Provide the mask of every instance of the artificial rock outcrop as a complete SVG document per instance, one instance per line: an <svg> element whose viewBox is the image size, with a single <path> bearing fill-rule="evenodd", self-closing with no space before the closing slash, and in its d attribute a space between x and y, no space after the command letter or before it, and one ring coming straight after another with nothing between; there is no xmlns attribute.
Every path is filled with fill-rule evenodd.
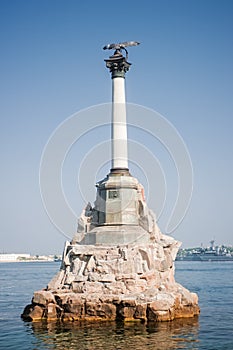
<svg viewBox="0 0 233 350"><path fill-rule="evenodd" d="M26 307L22 315L23 319L35 321L45 319L49 321L58 319L64 321L89 320L124 320L129 321L133 320L150 321L169 321L176 318L191 317L199 314L198 297L176 282L174 278L174 262L180 243L171 237L161 233L156 223L155 217L152 211L148 209L145 201L143 187L133 179L136 184L136 195L133 200L136 204L135 209L138 216L138 225L114 225L110 222L106 225L99 225L98 219L101 215L98 204L100 200L98 195L93 209L89 203L84 210L79 220L78 231L71 242L66 242L60 270L44 290L35 292L31 304ZM128 201L130 210L133 206L132 198Z"/></svg>

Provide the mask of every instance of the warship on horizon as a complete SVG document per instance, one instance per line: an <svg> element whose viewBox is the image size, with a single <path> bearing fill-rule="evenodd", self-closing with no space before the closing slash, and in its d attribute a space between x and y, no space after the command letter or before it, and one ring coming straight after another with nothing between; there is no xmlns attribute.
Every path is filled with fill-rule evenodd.
<svg viewBox="0 0 233 350"><path fill-rule="evenodd" d="M201 248L195 248L191 250L181 249L179 251L176 258L176 261L233 261L233 256L231 252L224 246L215 246L215 240L210 240L211 246L207 248L199 247Z"/></svg>

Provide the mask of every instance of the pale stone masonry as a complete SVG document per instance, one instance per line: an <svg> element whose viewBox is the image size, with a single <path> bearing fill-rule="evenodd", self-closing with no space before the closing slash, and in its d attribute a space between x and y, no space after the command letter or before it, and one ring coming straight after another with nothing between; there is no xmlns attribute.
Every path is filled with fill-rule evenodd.
<svg viewBox="0 0 233 350"><path fill-rule="evenodd" d="M144 213L139 218L140 226L129 226L125 225L119 226L99 227L99 231L95 229L96 244L87 244L87 238L92 231L84 233L84 230L76 235L71 243L67 242L65 246L61 268L57 275L52 279L44 290L35 292L31 304L26 307L23 314L24 319L36 321L43 319L52 320L56 319L73 321L78 320L98 320L102 319L111 320L121 319L126 320L157 321L165 321L183 317L192 317L199 314L198 299L197 295L188 291L174 280L174 262L180 243L171 237L162 234L157 225L153 214L144 203ZM79 229L85 228L87 220L91 221L90 209L89 205L80 219L83 225L79 224ZM133 240L128 243L115 243L122 238ZM99 242L108 236L108 243ZM110 237L116 242L110 243Z"/></svg>
<svg viewBox="0 0 233 350"><path fill-rule="evenodd" d="M58 319L62 321L91 320L140 320L144 322L151 321L168 321L176 318L191 317L199 314L198 297L176 282L174 278L174 262L180 243L173 238L161 233L157 224L155 215L147 206L142 185L128 171L127 136L124 81L126 72L130 65L122 54L120 45L111 57L105 61L112 74L113 85L112 116L112 169L108 175L96 185L97 191L96 199L93 208L89 202L84 209L78 221L78 229L71 242L66 242L60 270L44 290L35 292L31 304L26 307L22 315L23 319L35 321L45 319L49 321Z"/></svg>

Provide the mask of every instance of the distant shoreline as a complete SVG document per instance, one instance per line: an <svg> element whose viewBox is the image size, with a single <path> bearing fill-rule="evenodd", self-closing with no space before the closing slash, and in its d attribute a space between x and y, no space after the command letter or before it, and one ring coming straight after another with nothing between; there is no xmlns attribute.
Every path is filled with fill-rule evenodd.
<svg viewBox="0 0 233 350"><path fill-rule="evenodd" d="M44 262L42 263L47 262L51 263L54 262L61 262L61 260L42 260L36 259L38 260L12 260L0 261L0 265L2 263L21 263L28 262L26 263L31 262Z"/></svg>

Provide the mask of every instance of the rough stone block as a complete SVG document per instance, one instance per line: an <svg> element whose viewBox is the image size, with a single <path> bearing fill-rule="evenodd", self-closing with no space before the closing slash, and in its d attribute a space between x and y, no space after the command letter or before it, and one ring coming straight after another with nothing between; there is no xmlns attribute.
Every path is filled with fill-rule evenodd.
<svg viewBox="0 0 233 350"><path fill-rule="evenodd" d="M200 309L198 305L182 305L179 307L174 309L174 318L188 318L193 317L200 314Z"/></svg>
<svg viewBox="0 0 233 350"><path fill-rule="evenodd" d="M170 267L170 266L169 262L165 259L163 260L162 260L160 264L159 271L163 272L169 269Z"/></svg>
<svg viewBox="0 0 233 350"><path fill-rule="evenodd" d="M145 303L143 304L137 305L136 308L134 315L134 318L137 319L146 320L147 316L146 317L147 308L147 304Z"/></svg>
<svg viewBox="0 0 233 350"><path fill-rule="evenodd" d="M97 309L96 311L97 304L93 302L86 302L85 307L85 314L88 316L97 316Z"/></svg>
<svg viewBox="0 0 233 350"><path fill-rule="evenodd" d="M162 321L166 321L171 320L171 317L169 311L160 311L155 309L149 305L148 304L147 311L147 320L150 321L157 322Z"/></svg>
<svg viewBox="0 0 233 350"><path fill-rule="evenodd" d="M71 296L70 293L64 293L60 292L55 294L54 295L57 305L60 305L58 306L62 307L62 305L64 305Z"/></svg>
<svg viewBox="0 0 233 350"><path fill-rule="evenodd" d="M127 298L123 298L122 302L121 300L121 305L124 307L135 307L136 305L136 301L135 297L130 297L132 298L128 297L125 297Z"/></svg>
<svg viewBox="0 0 233 350"><path fill-rule="evenodd" d="M56 290L61 288L62 286L62 281L64 277L65 272L64 270L60 270L53 278L48 284L47 289L50 290Z"/></svg>
<svg viewBox="0 0 233 350"><path fill-rule="evenodd" d="M198 295L195 293L191 292L190 295L191 293L192 299L193 304L197 305L198 303Z"/></svg>
<svg viewBox="0 0 233 350"><path fill-rule="evenodd" d="M31 305L27 305L24 310L22 315L21 316L24 320L31 321L37 321L42 319L44 315L44 307L38 305L30 304Z"/></svg>
<svg viewBox="0 0 233 350"><path fill-rule="evenodd" d="M43 291L38 291L34 292L34 295L32 301L33 303L42 305L46 306L49 303L55 303L55 299L53 294L49 291L45 291L41 290Z"/></svg>
<svg viewBox="0 0 233 350"><path fill-rule="evenodd" d="M83 292L87 289L84 286L84 282L79 282L73 281L71 285L72 287L73 292L78 293L85 293Z"/></svg>
<svg viewBox="0 0 233 350"><path fill-rule="evenodd" d="M121 304L117 307L117 317L120 319L124 319L126 321L132 320L134 319L134 315L136 311L136 306L125 306Z"/></svg>
<svg viewBox="0 0 233 350"><path fill-rule="evenodd" d="M194 304L194 299L196 302L196 297L194 297L195 293L190 293L187 289L183 288L182 287L181 297L181 301L183 305L190 305Z"/></svg>
<svg viewBox="0 0 233 350"><path fill-rule="evenodd" d="M104 303L100 302L96 303L97 302L89 302L87 301L85 305L85 312L88 318L89 317L96 317L106 319L112 319L112 320L116 318L116 306L113 304Z"/></svg>
<svg viewBox="0 0 233 350"><path fill-rule="evenodd" d="M47 306L47 319L49 320L53 320L57 319L57 308L55 304L53 303L49 303Z"/></svg>
<svg viewBox="0 0 233 350"><path fill-rule="evenodd" d="M84 283L85 292L89 294L93 294L91 293L97 294L95 293L102 294L103 292L104 287L103 283L99 282L88 282L88 281Z"/></svg>
<svg viewBox="0 0 233 350"><path fill-rule="evenodd" d="M165 299L163 300L157 300L150 303L150 306L151 310L156 311L160 310L161 311L168 311L171 306L172 308L172 304Z"/></svg>
<svg viewBox="0 0 233 350"><path fill-rule="evenodd" d="M81 299L71 299L65 304L64 304L63 308L65 313L68 313L77 315L78 317L86 315L85 314L85 302Z"/></svg>
<svg viewBox="0 0 233 350"><path fill-rule="evenodd" d="M120 281L118 282L108 283L104 284L103 294L108 294L121 295L126 293L127 291L124 283Z"/></svg>
<svg viewBox="0 0 233 350"><path fill-rule="evenodd" d="M100 282L104 282L108 283L115 282L115 275L113 274L103 274L105 275L101 275L98 277L98 281Z"/></svg>
<svg viewBox="0 0 233 350"><path fill-rule="evenodd" d="M131 292L135 291L136 287L136 281L132 279L127 279L124 283L126 287L126 289L129 291L133 291Z"/></svg>
<svg viewBox="0 0 233 350"><path fill-rule="evenodd" d="M100 303L96 311L97 315L98 316L102 318L112 320L116 319L116 306L114 304L104 303Z"/></svg>

